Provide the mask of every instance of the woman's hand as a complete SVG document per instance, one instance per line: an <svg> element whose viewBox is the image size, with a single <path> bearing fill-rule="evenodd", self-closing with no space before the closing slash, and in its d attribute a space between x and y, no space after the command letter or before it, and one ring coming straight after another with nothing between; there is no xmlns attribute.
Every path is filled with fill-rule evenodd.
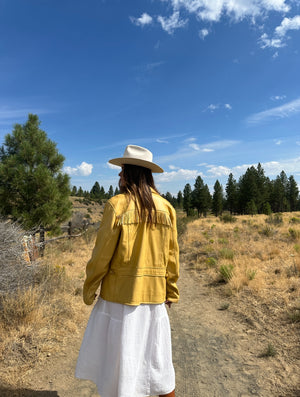
<svg viewBox="0 0 300 397"><path fill-rule="evenodd" d="M171 302L168 300L167 299L164 303L170 308L171 308L172 302Z"/></svg>

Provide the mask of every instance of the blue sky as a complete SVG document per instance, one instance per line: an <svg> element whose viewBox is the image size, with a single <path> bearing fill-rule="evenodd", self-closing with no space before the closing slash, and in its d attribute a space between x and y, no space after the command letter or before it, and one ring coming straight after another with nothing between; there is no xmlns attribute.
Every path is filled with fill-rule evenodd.
<svg viewBox="0 0 300 397"><path fill-rule="evenodd" d="M193 185L197 174L212 188L217 178L225 187L229 172L233 173L236 179L250 166L261 162L266 173L272 180L283 170L300 182L300 0L294 0L80 0L0 0L0 144L16 123L25 123L29 112L38 114L44 129L65 157L65 171L71 175L71 183L89 190L96 180L107 190L110 184L117 186L118 171L107 164L108 158L121 157L127 144L135 144L147 147L154 153L154 161L164 168L165 173L154 177L161 193L169 191L175 195L187 183Z"/></svg>

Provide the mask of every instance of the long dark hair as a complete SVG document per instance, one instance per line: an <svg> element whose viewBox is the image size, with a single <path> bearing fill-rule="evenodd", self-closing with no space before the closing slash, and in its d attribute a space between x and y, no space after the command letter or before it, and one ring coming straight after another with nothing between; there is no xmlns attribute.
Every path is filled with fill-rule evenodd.
<svg viewBox="0 0 300 397"><path fill-rule="evenodd" d="M122 168L123 170L124 185L120 186L120 192L128 195L129 199L133 199L136 205L139 216L141 220L147 222L150 226L157 223L157 216L155 204L153 200L152 195L151 188L158 192L155 186L151 170L145 167L128 164L124 164Z"/></svg>

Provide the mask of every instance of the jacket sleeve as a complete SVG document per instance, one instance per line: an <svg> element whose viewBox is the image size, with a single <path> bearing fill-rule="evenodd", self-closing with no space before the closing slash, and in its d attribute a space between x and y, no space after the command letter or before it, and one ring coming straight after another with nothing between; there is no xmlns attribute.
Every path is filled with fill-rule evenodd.
<svg viewBox="0 0 300 397"><path fill-rule="evenodd" d="M173 209L172 214L172 227L169 245L169 257L167 267L167 274L166 283L167 281L166 290L166 299L172 302L177 302L179 299L179 293L178 288L176 283L179 277L179 248L177 238L176 212Z"/></svg>
<svg viewBox="0 0 300 397"><path fill-rule="evenodd" d="M102 221L98 232L96 241L91 258L87 264L86 269L86 277L83 288L83 300L87 305L91 305L95 298L95 294L103 278L108 272L110 263L118 242L120 232L120 228L114 225L116 218L114 208L108 200L104 209Z"/></svg>

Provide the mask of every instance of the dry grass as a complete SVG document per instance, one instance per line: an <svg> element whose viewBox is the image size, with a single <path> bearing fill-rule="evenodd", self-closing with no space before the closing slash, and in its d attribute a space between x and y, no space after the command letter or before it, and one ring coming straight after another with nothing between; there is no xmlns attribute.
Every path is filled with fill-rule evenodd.
<svg viewBox="0 0 300 397"><path fill-rule="evenodd" d="M215 283L220 280L220 268L232 268L232 274L227 281L227 289L232 294L237 293L246 287L254 291L258 295L265 299L272 299L274 293L278 293L285 301L287 305L296 302L300 295L300 225L293 224L292 233L290 219L299 217L300 213L288 214L283 215L282 223L275 225L267 223L268 217L264 215L250 216L239 216L234 223L223 223L217 218L212 217L199 219L188 225L184 240L183 252L188 252L187 259L194 269L202 270L207 269Z"/></svg>
<svg viewBox="0 0 300 397"><path fill-rule="evenodd" d="M34 280L31 285L19 285L18 289L1 295L0 300L0 360L1 382L15 387L21 385L23 376L39 362L45 359L54 352L58 351L65 338L78 331L78 326L87 316L90 310L82 304L82 286L85 273L85 265L90 256L94 243L96 232L91 230L86 236L75 240L62 240L47 246L43 260L35 265Z"/></svg>

